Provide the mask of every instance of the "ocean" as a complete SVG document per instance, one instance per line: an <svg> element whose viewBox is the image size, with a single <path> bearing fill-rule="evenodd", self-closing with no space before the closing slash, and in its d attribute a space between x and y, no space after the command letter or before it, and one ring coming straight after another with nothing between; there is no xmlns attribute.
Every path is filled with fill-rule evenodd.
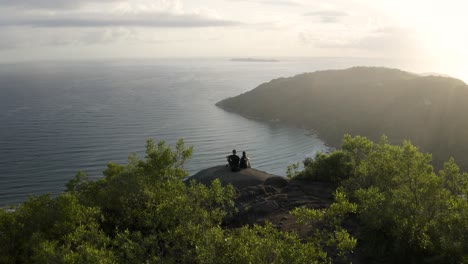
<svg viewBox="0 0 468 264"><path fill-rule="evenodd" d="M298 127L293 127L277 122L262 122L248 119L225 111L215 106L218 101L250 90L263 83L279 77L287 77L302 73L325 69L347 68L356 65L375 65L375 61L369 61L333 58L320 58L305 60L289 59L278 62L252 62L234 61L224 58L208 59L111 60L105 61L44 62L9 64L0 64L0 207L24 202L29 196L49 193L56 196L65 189L65 185L80 170L86 171L91 179L102 177L102 172L109 161L125 164L130 153L136 153L144 158L146 139L163 140L172 145L181 138L194 147L193 157L185 164L185 169L191 174L208 167L227 163L225 158L234 149L247 152L254 168L278 175L285 175L288 165L329 149L315 134Z"/></svg>

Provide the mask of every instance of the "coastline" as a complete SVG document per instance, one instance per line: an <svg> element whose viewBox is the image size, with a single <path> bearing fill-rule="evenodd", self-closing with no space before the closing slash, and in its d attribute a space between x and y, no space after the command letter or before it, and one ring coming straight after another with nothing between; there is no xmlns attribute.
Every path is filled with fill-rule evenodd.
<svg viewBox="0 0 468 264"><path fill-rule="evenodd" d="M327 133L325 133L319 129L310 125L303 123L298 123L279 119L269 118L264 118L257 116L253 115L249 115L245 113L237 111L234 109L224 106L222 102L230 98L226 98L214 104L221 109L227 112L236 114L250 120L266 123L272 124L273 123L280 124L285 126L294 127L302 129L306 131L305 135L310 136L314 136L323 141L326 147L333 150L339 148L341 144L342 137L338 139L331 137L327 137Z"/></svg>

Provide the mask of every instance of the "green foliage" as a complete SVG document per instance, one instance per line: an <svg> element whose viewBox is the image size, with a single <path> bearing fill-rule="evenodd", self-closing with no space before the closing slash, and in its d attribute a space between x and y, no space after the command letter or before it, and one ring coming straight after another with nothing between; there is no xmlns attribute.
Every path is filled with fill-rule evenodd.
<svg viewBox="0 0 468 264"><path fill-rule="evenodd" d="M296 209L294 213L303 221L307 218L310 223L320 226L318 233L324 230L324 226L317 223L327 223L332 226L337 226L335 233L338 237L346 239L341 243L336 241L335 248L353 246L353 240L348 239L337 224L343 220L342 215L333 212L356 212L357 220L361 230L356 234L365 259L370 262L377 261L398 262L460 263L468 261L468 173L461 173L454 159L450 159L439 173L435 173L431 164L432 156L421 152L407 140L401 145L391 145L385 136L377 144L361 136L353 137L346 135L343 141L342 148L329 154L320 154L314 159L305 159L304 170L295 174L294 178L339 183L336 200L327 210ZM353 202L351 207L342 201L345 194ZM327 226L329 236L334 229ZM333 241L332 237L325 237L325 240Z"/></svg>
<svg viewBox="0 0 468 264"><path fill-rule="evenodd" d="M26 262L55 262L52 260L63 260L63 258L49 256L58 250L58 244L65 244L69 239L66 235L70 234L81 228L85 228L89 226L97 226L96 220L100 212L98 208L93 207L89 207L79 204L77 197L67 193L65 193L54 199L47 195L32 198L27 202L18 207L14 212L2 212L0 222L0 234L5 234L7 243L0 244L0 252L8 252L8 254L1 254L7 264L15 261Z"/></svg>
<svg viewBox="0 0 468 264"><path fill-rule="evenodd" d="M459 168L452 157L450 160L444 164L443 170L440 171L440 176L443 180L444 185L446 189L450 191L454 195L463 195L468 193L468 173L461 174Z"/></svg>
<svg viewBox="0 0 468 264"><path fill-rule="evenodd" d="M329 154L319 154L316 159L304 161L304 171L298 171L298 164L290 167L290 174L295 178L333 182L338 185L333 205L323 209L298 208L292 211L299 222L312 227L311 235L300 239L297 234L279 231L270 224L229 229L222 225L227 215L234 212L235 191L232 186L222 186L218 179L209 186L183 180L187 175L182 166L193 150L179 141L174 149L162 142L155 144L148 140L145 159L131 156L127 165L109 163L102 179L90 181L84 172L80 172L66 186L67 191L55 198L45 195L31 198L13 211L0 210L0 263L328 263L334 260L347 262L353 251L359 251L364 262L445 263L467 263L468 256L468 173L461 173L454 159L450 159L439 173L435 173L431 164L431 155L422 153L409 142L392 146L384 136L378 144L362 137L347 136L343 139L343 148Z"/></svg>
<svg viewBox="0 0 468 264"><path fill-rule="evenodd" d="M346 192L349 197L358 204L358 217L365 231L360 234L363 244L370 256L378 258L384 257L395 261L418 262L422 260L447 263L460 262L467 257L468 230L467 187L468 175L460 173L453 159L446 163L443 170L438 175L434 173L431 163L431 155L422 153L407 140L401 145L391 145L384 136L379 144L359 144L367 146L358 159L353 157L353 172L351 177L342 182L340 189ZM344 141L344 150L351 154L349 146L363 139L346 137Z"/></svg>
<svg viewBox="0 0 468 264"><path fill-rule="evenodd" d="M17 248L20 246L21 242L20 243L21 235L20 237L21 226L16 219L15 215L9 212L0 209L0 263L14 263L17 257Z"/></svg>
<svg viewBox="0 0 468 264"><path fill-rule="evenodd" d="M318 153L314 159L308 158L303 161L304 166L304 170L300 172L291 173L290 177L298 179L302 179L312 181L339 183L352 176L355 172L354 170L358 167L363 159L367 158L374 146L374 143L366 138L358 136L353 138L349 135L345 135L343 142L342 149L328 154ZM297 169L298 165L290 169Z"/></svg>
<svg viewBox="0 0 468 264"><path fill-rule="evenodd" d="M183 163L191 156L192 148L185 148L183 141L179 141L174 150L163 142L156 144L148 140L145 161L133 155L126 166L110 163L104 173L105 177L96 181L89 181L85 172L80 172L67 185L67 192L54 199L47 195L33 198L21 205L13 212L0 211L1 263L23 262L48 263L139 263L163 259L176 261L187 260L193 257L195 250L194 243L207 230L220 225L226 214L233 206L234 191L232 187L224 187L217 181L208 187L194 183L187 184L182 180L188 175L183 169Z"/></svg>
<svg viewBox="0 0 468 264"><path fill-rule="evenodd" d="M271 225L227 229L221 226L227 215L234 212L235 189L231 186L222 186L219 180L214 180L210 186L185 181L187 174L182 165L191 156L192 148L186 148L183 141L179 141L174 149L162 142L155 144L148 140L145 159L141 159L135 155L131 156L127 165L109 163L104 173L104 177L91 182L85 172L79 172L66 186L66 192L53 199L47 195L32 198L11 212L0 210L0 263L325 263L331 261L318 243L302 241L296 234L279 231ZM347 235L339 232L332 235L342 242ZM339 244L345 247L350 245Z"/></svg>
<svg viewBox="0 0 468 264"><path fill-rule="evenodd" d="M270 224L267 223L265 227L256 225L252 227L245 226L239 229L229 230L224 230L220 228L212 229L209 233L205 234L205 239L198 246L198 259L200 263L211 263L215 264L220 263L293 263L326 263L330 261L325 252L321 250L312 242L303 243L296 234L292 233L282 232L276 229Z"/></svg>
<svg viewBox="0 0 468 264"><path fill-rule="evenodd" d="M286 174L289 179L294 178L298 176L300 172L300 163L298 162L296 163L295 163L288 165Z"/></svg>
<svg viewBox="0 0 468 264"><path fill-rule="evenodd" d="M298 179L304 179L312 181L318 181L327 182L338 183L345 179L349 178L351 171L350 156L346 152L340 151L336 151L332 153L326 154L320 153L316 155L315 159L307 158L304 162L304 170L298 174L295 178Z"/></svg>
<svg viewBox="0 0 468 264"><path fill-rule="evenodd" d="M345 258L352 253L357 244L357 240L350 235L342 226L342 222L351 214L357 213L357 205L353 203L349 202L345 194L339 191L335 192L335 201L329 208L325 209L296 208L292 213L294 215L298 218L299 223L311 225L314 229L314 235L309 238L314 244L319 245L320 248L330 248L338 250L338 255Z"/></svg>
<svg viewBox="0 0 468 264"><path fill-rule="evenodd" d="M381 230L386 227L385 217L382 217L387 214L391 214L391 212L384 212L385 208L384 203L386 199L383 193L376 187L373 186L367 189L360 189L356 191L355 195L359 202L359 216L362 221L366 223L368 227L374 230Z"/></svg>
<svg viewBox="0 0 468 264"><path fill-rule="evenodd" d="M68 233L60 240L38 240L36 245L33 246L34 252L31 258L32 262L37 263L117 263L117 261L112 250L110 250L111 239L102 232L97 224L93 223L94 224L81 225L75 228L72 232Z"/></svg>
<svg viewBox="0 0 468 264"><path fill-rule="evenodd" d="M353 169L360 165L361 161L367 158L374 148L375 144L371 141L365 137L359 136L353 138L350 134L346 134L342 142L342 149L350 158ZM386 137L383 137L382 140L386 140Z"/></svg>

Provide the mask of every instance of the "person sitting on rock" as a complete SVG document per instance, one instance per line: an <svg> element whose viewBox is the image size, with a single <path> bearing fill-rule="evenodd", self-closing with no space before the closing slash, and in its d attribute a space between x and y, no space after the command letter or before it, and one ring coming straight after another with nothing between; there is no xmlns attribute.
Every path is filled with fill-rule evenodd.
<svg viewBox="0 0 468 264"><path fill-rule="evenodd" d="M240 159L236 154L236 150L233 150L232 152L233 154L229 156L227 156L227 160L231 169L231 171L239 171L239 165Z"/></svg>
<svg viewBox="0 0 468 264"><path fill-rule="evenodd" d="M239 167L243 169L247 168L251 168L250 159L246 156L246 152L244 150L241 158L240 161L240 163Z"/></svg>

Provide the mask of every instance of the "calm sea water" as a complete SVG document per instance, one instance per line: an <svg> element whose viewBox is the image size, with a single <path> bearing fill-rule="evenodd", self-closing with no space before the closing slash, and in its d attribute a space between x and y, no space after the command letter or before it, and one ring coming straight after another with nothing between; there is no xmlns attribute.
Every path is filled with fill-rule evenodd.
<svg viewBox="0 0 468 264"><path fill-rule="evenodd" d="M185 139L186 143L195 147L193 157L185 167L191 174L208 167L225 163L225 157L234 149L247 152L251 158L253 167L278 175L284 175L288 165L328 149L321 140L302 129L279 124L253 121L219 109L214 105L219 100L245 92L269 80L322 69L350 67L356 65L356 61L340 59L288 60L272 63L232 62L226 59L173 60L39 63L0 65L0 206L19 203L26 200L29 195L48 193L55 195L64 190L64 185L80 170L86 171L92 179L100 178L108 161L125 163L129 154L134 152L143 155L146 139L163 140L173 145L179 137ZM359 61L359 65L375 63Z"/></svg>

